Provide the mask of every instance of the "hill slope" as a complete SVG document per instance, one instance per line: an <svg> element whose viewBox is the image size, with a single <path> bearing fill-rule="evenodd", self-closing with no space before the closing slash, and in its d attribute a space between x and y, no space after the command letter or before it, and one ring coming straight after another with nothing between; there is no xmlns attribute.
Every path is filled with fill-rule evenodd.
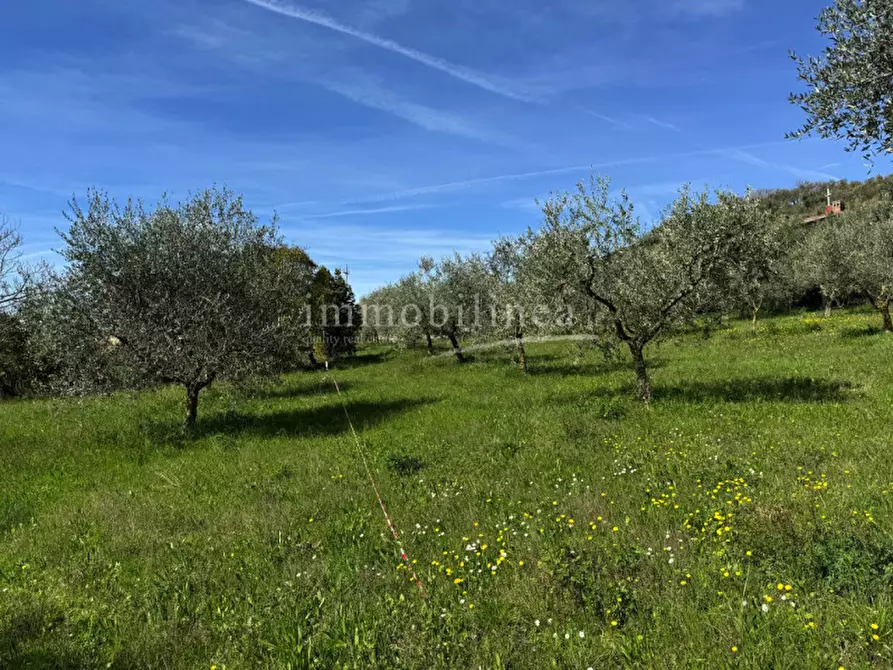
<svg viewBox="0 0 893 670"><path fill-rule="evenodd" d="M196 437L184 439L176 426L181 398L175 389L86 400L13 402L0 406L0 666L7 667L389 667L607 667L730 667L852 667L872 663L892 665L893 465L889 422L893 391L892 340L870 330L876 316L858 311L824 321L804 314L766 321L758 339L749 338L744 323L704 341L698 335L653 351L656 404L650 411L631 400L632 374L625 364L605 364L597 351L566 343L530 347L531 374L525 378L497 351L465 366L382 349L365 351L351 367L335 371L385 502L430 599L426 600L405 573L348 430L340 401L324 374L304 374L246 394L225 388L212 389Z"/></svg>

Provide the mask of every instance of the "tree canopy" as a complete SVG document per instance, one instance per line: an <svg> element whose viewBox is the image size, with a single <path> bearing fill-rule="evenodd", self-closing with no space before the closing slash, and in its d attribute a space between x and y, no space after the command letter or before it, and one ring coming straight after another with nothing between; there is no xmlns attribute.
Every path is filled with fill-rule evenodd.
<svg viewBox="0 0 893 670"><path fill-rule="evenodd" d="M278 368L290 354L294 340L304 335L300 322L293 317L293 296L308 293L307 276L282 262L273 262L280 244L275 221L263 227L237 196L227 189L213 189L199 193L182 203L173 204L165 200L153 211L132 200L120 207L100 191L90 191L85 209L72 200L69 216L70 229L62 235L66 245L62 253L68 264L61 296L56 297L78 326L72 346L108 349L145 379L182 384L187 392L186 422L191 425L196 419L199 392L220 377L238 378Z"/></svg>
<svg viewBox="0 0 893 670"><path fill-rule="evenodd" d="M22 299L35 278L35 270L22 262L21 246L22 238L17 228L7 216L0 214L0 312L7 312L14 309Z"/></svg>
<svg viewBox="0 0 893 670"><path fill-rule="evenodd" d="M763 263L762 258L751 250L753 239L752 230L764 214L755 199L718 191L712 201L707 190L698 193L684 187L657 227L644 234L625 193L612 201L609 194L610 184L606 178L593 179L578 184L575 192L554 194L543 206L544 224L531 243L538 241L544 270L555 278L557 288L564 284L563 292L590 298L594 307L591 323L605 335L612 336L628 347L634 363L639 399L649 403L653 395L644 357L644 347L672 326L692 320L701 310L720 302L721 291L729 285L729 269L748 263Z"/></svg>
<svg viewBox="0 0 893 670"><path fill-rule="evenodd" d="M749 194L743 198L728 192L694 192L685 187L656 228L643 230L625 193L612 198L608 179L594 177L577 185L575 191L556 193L542 204L543 225L516 237L497 240L488 254L453 255L438 262L423 258L419 271L369 295L364 302L367 312L375 311L376 321L366 324L379 335L396 336L411 344L421 334L434 335L448 339L459 360L463 360L461 338L493 338L515 342L518 366L526 370L525 337L533 332L554 335L573 334L595 339L611 351L617 343L629 349L635 367L639 398L650 403L652 392L644 357L645 346L680 325L692 322L709 309L718 310L746 297L756 312L768 293L778 254L768 209ZM401 318L409 306L424 323ZM384 328L382 315L389 316L391 325Z"/></svg>
<svg viewBox="0 0 893 670"><path fill-rule="evenodd" d="M311 349L311 362L317 362L316 354L324 356L326 361L333 362L342 356L354 353L356 334L362 324L362 315L356 307L354 293L340 269L331 272L324 266L320 266L316 270L311 282L308 322L311 329L314 345Z"/></svg>
<svg viewBox="0 0 893 670"><path fill-rule="evenodd" d="M893 322L891 318L890 307L893 300L893 197L887 196L861 205L847 212L840 223L844 252L844 265L848 283L866 297L882 317L883 329L889 333L893 333Z"/></svg>
<svg viewBox="0 0 893 670"><path fill-rule="evenodd" d="M893 152L893 56L893 6L890 0L836 0L835 4L822 10L818 18L817 29L830 43L820 56L801 57L790 54L797 64L799 79L804 82L808 90L791 94L789 100L803 109L807 116L805 124L789 136L800 137L814 133L822 137L846 140L849 151L861 151L865 157Z"/></svg>

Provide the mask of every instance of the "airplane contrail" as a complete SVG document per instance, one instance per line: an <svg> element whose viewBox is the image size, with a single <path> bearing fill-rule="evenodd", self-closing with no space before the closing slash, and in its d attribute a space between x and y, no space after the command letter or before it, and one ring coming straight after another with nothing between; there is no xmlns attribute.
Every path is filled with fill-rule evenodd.
<svg viewBox="0 0 893 670"><path fill-rule="evenodd" d="M533 101L532 97L504 85L495 82L485 74L450 62L439 57L408 47L389 39L352 27L322 13L278 0L243 0L248 3L269 11L294 19L319 26L349 36L390 52L400 55L472 85L507 98L529 102Z"/></svg>

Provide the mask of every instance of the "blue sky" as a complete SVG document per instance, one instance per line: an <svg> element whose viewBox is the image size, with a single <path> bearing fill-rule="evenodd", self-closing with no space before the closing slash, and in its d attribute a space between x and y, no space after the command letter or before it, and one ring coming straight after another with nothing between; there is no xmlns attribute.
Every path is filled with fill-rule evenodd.
<svg viewBox="0 0 893 670"><path fill-rule="evenodd" d="M534 199L573 185L593 167L630 192L644 221L653 220L683 182L743 188L791 186L803 179L866 178L868 167L833 141L786 142L783 134L801 124L800 112L785 100L798 83L787 49L816 53L822 45L812 27L821 2L755 0L365 0L34 0L5 4L0 11L0 210L20 222L28 254L52 259L66 201L95 184L122 198L132 194L154 203L165 190L177 198L214 183L231 185L264 220L278 210L284 235L330 266L348 267L359 295L414 268L418 256L485 249L491 239L538 223ZM875 165L874 172L890 172L889 162Z"/></svg>

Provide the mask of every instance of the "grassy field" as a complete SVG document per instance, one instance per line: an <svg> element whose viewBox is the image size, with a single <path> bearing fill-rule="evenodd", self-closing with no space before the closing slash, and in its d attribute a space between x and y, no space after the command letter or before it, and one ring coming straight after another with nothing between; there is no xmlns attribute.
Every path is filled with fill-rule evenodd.
<svg viewBox="0 0 893 670"><path fill-rule="evenodd" d="M756 339L742 323L707 338L694 334L650 350L657 400L650 410L632 400L633 376L627 365L607 363L596 349L565 342L530 346L530 376L513 368L508 353L490 352L461 367L448 357L426 362L422 353L372 348L335 373L380 489L428 597L424 597L402 565L326 373L295 374L277 385L238 390L219 385L203 396L198 430L187 438L180 433L181 389L87 399L8 402L0 407L0 667L331 668L407 667L560 668L656 667L853 668L893 664L893 339L878 333L876 314L856 311L826 320L803 314L765 321Z"/></svg>

